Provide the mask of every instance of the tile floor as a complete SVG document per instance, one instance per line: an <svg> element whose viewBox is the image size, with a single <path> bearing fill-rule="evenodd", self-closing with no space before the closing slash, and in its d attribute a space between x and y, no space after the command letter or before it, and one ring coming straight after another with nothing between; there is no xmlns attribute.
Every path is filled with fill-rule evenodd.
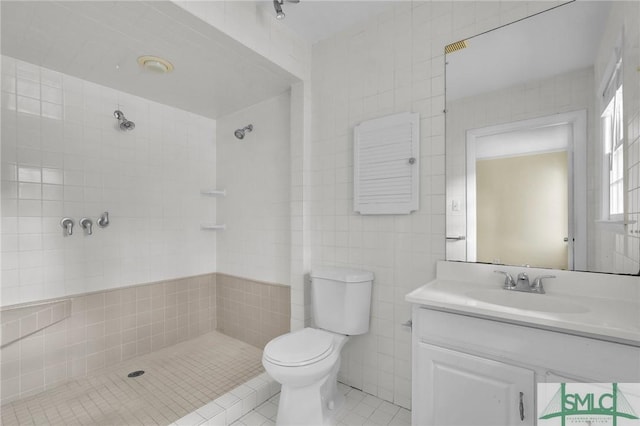
<svg viewBox="0 0 640 426"><path fill-rule="evenodd" d="M263 372L261 361L262 351L245 343L217 332L211 332L194 339L145 355L128 360L80 379L74 380L36 395L1 406L1 425L14 425L147 425L170 424L221 396ZM128 373L136 370L144 370L145 374L136 378L127 378Z"/></svg>
<svg viewBox="0 0 640 426"><path fill-rule="evenodd" d="M1 425L166 425L187 426L204 425L260 426L275 424L279 395L279 385L264 373L261 362L262 350L217 332L211 332L192 340L123 362L80 379L74 380L36 395L1 406ZM346 396L345 404L336 415L337 426L376 425L407 426L411 424L410 411L340 383L339 388ZM136 378L127 378L128 373L142 369L146 373Z"/></svg>
<svg viewBox="0 0 640 426"><path fill-rule="evenodd" d="M339 390L345 393L346 398L345 405L336 415L337 426L411 426L411 415L410 411L356 389L339 383ZM235 422L230 426L266 426L275 425L279 394L277 394Z"/></svg>

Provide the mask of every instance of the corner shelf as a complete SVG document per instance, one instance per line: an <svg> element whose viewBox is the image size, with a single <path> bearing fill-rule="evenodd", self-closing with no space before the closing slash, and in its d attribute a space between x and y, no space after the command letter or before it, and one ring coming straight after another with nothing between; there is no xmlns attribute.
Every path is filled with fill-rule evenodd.
<svg viewBox="0 0 640 426"><path fill-rule="evenodd" d="M203 195L210 196L218 197L216 196L222 196L222 197L226 196L226 189L221 189L223 190L201 190L201 192L199 192Z"/></svg>
<svg viewBox="0 0 640 426"><path fill-rule="evenodd" d="M207 196L218 197L220 196L225 197L226 195L226 189L218 190L213 189L205 190L204 189L200 191L201 195ZM213 231L224 230L226 229L226 224L201 224L200 228L203 230Z"/></svg>
<svg viewBox="0 0 640 426"><path fill-rule="evenodd" d="M201 224L201 230L211 230L215 231L220 230L225 230L226 228L226 224L219 224L221 225L215 224Z"/></svg>

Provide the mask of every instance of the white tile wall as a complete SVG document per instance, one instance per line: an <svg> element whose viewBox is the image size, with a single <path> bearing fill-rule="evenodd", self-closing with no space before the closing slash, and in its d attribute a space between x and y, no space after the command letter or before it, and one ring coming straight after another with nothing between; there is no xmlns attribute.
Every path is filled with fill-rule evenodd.
<svg viewBox="0 0 640 426"><path fill-rule="evenodd" d="M226 230L218 234L217 268L218 272L261 281L289 285L290 251L290 210L289 199L290 173L290 92L226 116L218 118L217 146L218 150L217 180L219 187L227 191L226 197L218 198L217 213L219 222L227 224ZM249 124L253 124L253 131L239 141L234 135L234 131Z"/></svg>
<svg viewBox="0 0 640 426"><path fill-rule="evenodd" d="M215 271L215 233L200 231L200 222L215 221L216 200L200 196L200 188L215 186L216 143L215 139L216 125L215 121L17 60L2 56L2 305L38 300ZM134 131L125 133L119 130L112 112L119 108L137 125ZM73 218L76 224L73 235L64 238L59 222L65 216ZM94 222L94 235L83 235L78 222L84 215ZM96 220L103 211L109 211L111 223L105 230L95 226Z"/></svg>
<svg viewBox="0 0 640 426"><path fill-rule="evenodd" d="M290 221L291 249L290 274L291 296L291 330L297 330L309 325L310 309L310 303L309 282L305 278L306 273L310 270L311 255L310 226L310 201L311 197L310 174L311 155L310 144L310 121L311 117L310 92L310 85L308 81L291 85L291 117L290 171L291 175L290 194Z"/></svg>
<svg viewBox="0 0 640 426"><path fill-rule="evenodd" d="M310 94L311 47L302 39L289 30L284 24L253 2L224 1L208 2L185 1L173 0L176 4L216 28L237 40L297 77L302 81L292 85L291 104L291 144L290 161L291 187L287 188L290 192L290 242L291 246L290 277L286 281L292 288L292 329L300 329L308 320L308 296L306 297L304 276L310 269L310 227L308 215L310 194L309 176L310 152Z"/></svg>
<svg viewBox="0 0 640 426"><path fill-rule="evenodd" d="M435 261L444 258L445 205L444 95L444 46L453 42L551 7L558 2L430 2L399 2L388 12L313 46L312 56L312 132L309 215L311 230L312 265L345 265L370 269L376 273L370 334L353 338L345 348L340 377L345 383L405 407L410 407L411 374L410 363L410 333L399 325L410 317L409 305L404 300L404 294L435 277ZM352 128L363 120L403 111L419 112L421 117L420 211L407 216L357 216L352 211Z"/></svg>

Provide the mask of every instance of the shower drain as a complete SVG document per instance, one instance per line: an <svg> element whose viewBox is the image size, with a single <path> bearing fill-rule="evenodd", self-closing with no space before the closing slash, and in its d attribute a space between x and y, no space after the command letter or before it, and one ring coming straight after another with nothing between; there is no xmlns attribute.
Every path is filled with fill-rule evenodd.
<svg viewBox="0 0 640 426"><path fill-rule="evenodd" d="M139 370L132 372L128 374L129 379L130 378L133 378L138 377L144 374L145 373L144 370Z"/></svg>

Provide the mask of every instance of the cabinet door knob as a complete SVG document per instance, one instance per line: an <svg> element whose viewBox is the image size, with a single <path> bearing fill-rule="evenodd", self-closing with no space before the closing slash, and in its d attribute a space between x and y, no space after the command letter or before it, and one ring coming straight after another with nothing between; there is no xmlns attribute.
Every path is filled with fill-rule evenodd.
<svg viewBox="0 0 640 426"><path fill-rule="evenodd" d="M523 396L523 392L519 392L519 407L520 417L521 421L524 421L524 409Z"/></svg>

